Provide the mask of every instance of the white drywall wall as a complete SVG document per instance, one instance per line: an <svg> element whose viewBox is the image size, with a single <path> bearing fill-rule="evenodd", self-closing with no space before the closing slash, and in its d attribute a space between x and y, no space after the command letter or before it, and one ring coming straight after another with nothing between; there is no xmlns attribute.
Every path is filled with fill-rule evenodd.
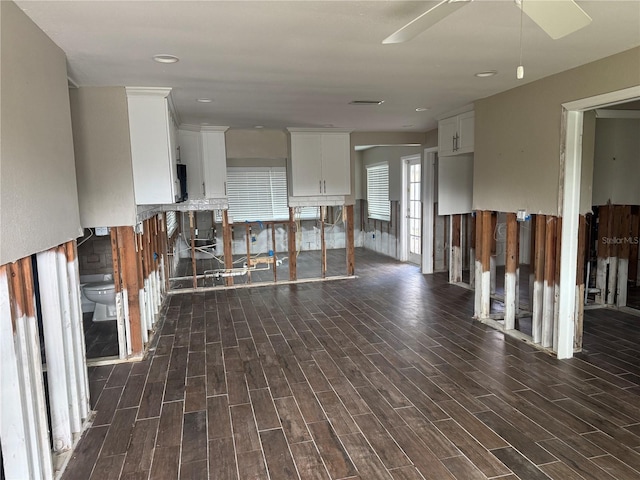
<svg viewBox="0 0 640 480"><path fill-rule="evenodd" d="M0 110L1 137L0 158L0 264L5 264L63 243L82 235L80 224L65 54L12 2L2 1L0 5L0 64L1 103Z"/></svg>
<svg viewBox="0 0 640 480"><path fill-rule="evenodd" d="M83 227L109 226L125 226L136 225L136 207L134 193L126 92L124 87L85 87L70 90L79 203L81 223Z"/></svg>

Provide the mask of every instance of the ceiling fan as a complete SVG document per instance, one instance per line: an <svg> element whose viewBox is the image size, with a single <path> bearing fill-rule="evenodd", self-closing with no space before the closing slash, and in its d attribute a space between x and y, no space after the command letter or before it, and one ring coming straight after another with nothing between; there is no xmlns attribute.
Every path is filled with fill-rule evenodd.
<svg viewBox="0 0 640 480"><path fill-rule="evenodd" d="M573 0L514 0L515 4L555 41L588 25L592 20L586 12ZM457 10L473 0L443 0L430 9L423 13L382 41L383 44L391 44L407 42Z"/></svg>

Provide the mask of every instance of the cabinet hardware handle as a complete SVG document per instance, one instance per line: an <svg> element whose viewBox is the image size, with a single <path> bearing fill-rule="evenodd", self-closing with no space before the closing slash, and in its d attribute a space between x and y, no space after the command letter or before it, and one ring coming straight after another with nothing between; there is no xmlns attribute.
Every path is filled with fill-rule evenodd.
<svg viewBox="0 0 640 480"><path fill-rule="evenodd" d="M224 194L226 197L227 193L227 182L224 182Z"/></svg>
<svg viewBox="0 0 640 480"><path fill-rule="evenodd" d="M455 136L456 135L452 136L452 151L455 151L456 147L455 149Z"/></svg>
<svg viewBox="0 0 640 480"><path fill-rule="evenodd" d="M322 193L322 180L319 180L319 193Z"/></svg>
<svg viewBox="0 0 640 480"><path fill-rule="evenodd" d="M202 192L203 196L206 195L205 186L205 182L203 182L202 185Z"/></svg>
<svg viewBox="0 0 640 480"><path fill-rule="evenodd" d="M326 195L326 180L324 180L324 192Z"/></svg>

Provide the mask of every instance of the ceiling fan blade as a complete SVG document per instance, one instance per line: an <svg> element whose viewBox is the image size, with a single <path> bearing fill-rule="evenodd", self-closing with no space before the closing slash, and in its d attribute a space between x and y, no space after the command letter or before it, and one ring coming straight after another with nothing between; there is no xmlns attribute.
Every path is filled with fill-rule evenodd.
<svg viewBox="0 0 640 480"><path fill-rule="evenodd" d="M530 0L520 1L516 0L516 2L531 19L554 40L561 38L585 27L591 23L592 19L574 0Z"/></svg>
<svg viewBox="0 0 640 480"><path fill-rule="evenodd" d="M383 44L391 44L407 42L412 39L444 18L457 10L461 7L471 2L473 0L444 0L439 3L410 22L382 41Z"/></svg>

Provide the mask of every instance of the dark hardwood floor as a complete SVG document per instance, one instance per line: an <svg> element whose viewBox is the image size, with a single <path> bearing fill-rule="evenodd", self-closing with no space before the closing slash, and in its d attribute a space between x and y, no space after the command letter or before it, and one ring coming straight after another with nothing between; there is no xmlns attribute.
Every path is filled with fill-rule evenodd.
<svg viewBox="0 0 640 480"><path fill-rule="evenodd" d="M169 299L155 347L143 362L91 368L90 383L96 414L92 427L85 433L63 476L64 480L81 479L161 480L192 479L479 479L640 479L640 318L609 310L587 311L585 322L585 352L563 362L472 320L473 291L447 284L445 275L422 276L416 267L358 250L357 278L320 283L274 286L174 295Z"/></svg>

